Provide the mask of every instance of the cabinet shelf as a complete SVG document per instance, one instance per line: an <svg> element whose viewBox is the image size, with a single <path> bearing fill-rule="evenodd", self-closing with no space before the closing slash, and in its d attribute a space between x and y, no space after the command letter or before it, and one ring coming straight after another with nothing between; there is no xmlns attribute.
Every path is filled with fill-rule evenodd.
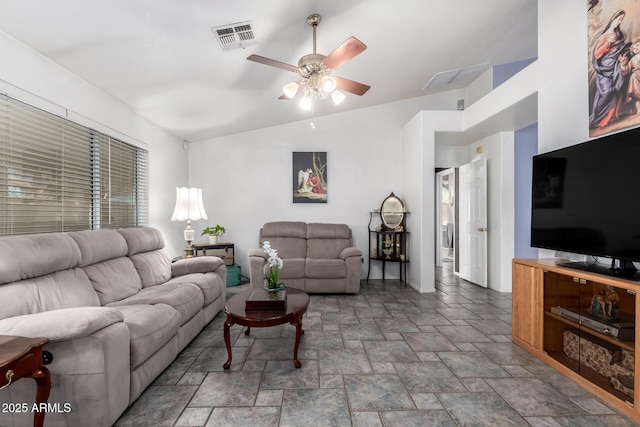
<svg viewBox="0 0 640 427"><path fill-rule="evenodd" d="M371 211L368 227L369 239L369 245L367 281L369 280L371 269L371 261L382 262L382 279L385 280L386 267L386 263L397 263L399 267L399 273L400 279L406 286L406 267L409 262L408 246L407 241L410 233L405 229L405 223L404 219L398 229L385 229L383 226L371 227L375 216L381 212ZM402 212L406 219L407 212Z"/></svg>
<svg viewBox="0 0 640 427"><path fill-rule="evenodd" d="M560 372L578 383L610 405L640 423L640 405L634 406L634 390L640 390L640 377L636 374L640 369L640 360L635 356L640 320L637 315L637 309L640 299L637 282L573 269L558 265L561 260L531 259L514 259L512 274L512 341ZM561 307L578 315L574 318L562 316L556 307ZM619 328L619 335L626 340L618 340L604 328ZM614 324L603 313L613 314L618 319ZM611 304L609 309L603 304Z"/></svg>
<svg viewBox="0 0 640 427"><path fill-rule="evenodd" d="M608 335L599 332L592 329L588 329L584 327L580 327L578 323L564 317L556 314L549 311L545 311L545 316L555 319L569 326L573 327L577 329L581 328L581 332L585 333L598 338L616 345L629 351L634 352L635 350L635 341L621 341L614 338Z"/></svg>
<svg viewBox="0 0 640 427"><path fill-rule="evenodd" d="M580 366L580 363L561 352L550 352L548 355L563 365L571 369L572 371L577 372L580 368L580 375L604 391L612 395L621 401L633 404L632 400L628 396L612 387L609 379L586 366Z"/></svg>

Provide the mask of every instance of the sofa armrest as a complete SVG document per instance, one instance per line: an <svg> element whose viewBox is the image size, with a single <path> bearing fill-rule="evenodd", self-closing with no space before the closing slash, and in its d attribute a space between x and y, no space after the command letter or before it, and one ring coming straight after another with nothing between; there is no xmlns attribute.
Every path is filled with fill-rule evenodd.
<svg viewBox="0 0 640 427"><path fill-rule="evenodd" d="M248 256L251 257L259 257L265 259L263 260L267 260L269 256L268 255L263 249L253 249L249 251Z"/></svg>
<svg viewBox="0 0 640 427"><path fill-rule="evenodd" d="M350 257L362 257L362 252L361 250L354 247L347 247L342 250L340 254L340 259L346 259Z"/></svg>
<svg viewBox="0 0 640 427"><path fill-rule="evenodd" d="M110 325L124 320L123 314L114 308L104 307L84 307L61 309L0 319L0 334L30 337L46 337L53 341L69 340L88 336Z"/></svg>
<svg viewBox="0 0 640 427"><path fill-rule="evenodd" d="M263 286L265 274L264 273L264 267L267 262L268 258L268 254L262 249L254 249L249 251L248 255L249 259L250 278L251 288L262 288Z"/></svg>
<svg viewBox="0 0 640 427"><path fill-rule="evenodd" d="M221 258L213 256L200 256L197 257L181 259L171 264L172 277L180 276L193 273L202 273L215 272L219 267L224 265L224 261Z"/></svg>

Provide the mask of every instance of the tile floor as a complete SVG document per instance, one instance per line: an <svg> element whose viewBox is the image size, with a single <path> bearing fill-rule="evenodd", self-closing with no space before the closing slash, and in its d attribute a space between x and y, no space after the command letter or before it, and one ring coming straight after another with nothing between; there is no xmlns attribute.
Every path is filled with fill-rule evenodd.
<svg viewBox="0 0 640 427"><path fill-rule="evenodd" d="M446 269L437 271L437 293L421 294L395 281L363 281L359 295L313 295L302 325L305 330L298 353L303 367L297 370L292 363L294 328L290 325L252 329L248 338L240 326L232 326L233 362L229 372L221 368L227 357L223 336L224 314L219 314L179 356L175 361L118 420L116 427L169 426L388 426L632 426L637 424L613 410L588 392L511 343L511 295L484 289L457 278ZM230 296L249 287L242 285L227 289Z"/></svg>

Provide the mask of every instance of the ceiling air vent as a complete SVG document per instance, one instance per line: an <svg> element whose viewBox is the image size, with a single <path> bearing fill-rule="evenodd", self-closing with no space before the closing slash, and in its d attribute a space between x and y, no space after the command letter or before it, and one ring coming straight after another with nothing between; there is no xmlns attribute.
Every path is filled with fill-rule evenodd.
<svg viewBox="0 0 640 427"><path fill-rule="evenodd" d="M225 25L211 28L213 33L224 51L232 50L249 46L257 43L251 21Z"/></svg>
<svg viewBox="0 0 640 427"><path fill-rule="evenodd" d="M440 90L446 87L447 89L457 87L462 87L469 83L479 76L479 75L490 67L490 63L486 63L464 68L458 69L436 73L423 88L423 92L427 90L432 91Z"/></svg>

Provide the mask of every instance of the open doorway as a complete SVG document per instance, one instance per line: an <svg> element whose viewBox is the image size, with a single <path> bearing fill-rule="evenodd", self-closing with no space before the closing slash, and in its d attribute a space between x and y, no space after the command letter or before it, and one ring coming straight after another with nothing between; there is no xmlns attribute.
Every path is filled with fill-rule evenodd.
<svg viewBox="0 0 640 427"><path fill-rule="evenodd" d="M456 201L457 197L456 192L457 169L454 168L436 170L436 234L436 267L444 267L454 272L458 272L457 263L457 255L456 251L457 247L457 214Z"/></svg>

